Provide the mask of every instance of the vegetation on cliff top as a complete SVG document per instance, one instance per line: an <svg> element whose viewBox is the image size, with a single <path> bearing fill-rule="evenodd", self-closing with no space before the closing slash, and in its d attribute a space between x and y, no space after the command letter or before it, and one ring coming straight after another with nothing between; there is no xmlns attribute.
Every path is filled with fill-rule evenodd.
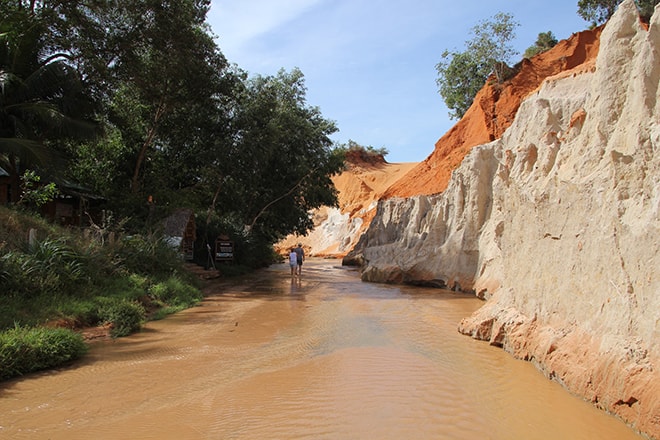
<svg viewBox="0 0 660 440"><path fill-rule="evenodd" d="M519 25L510 14L499 12L489 19L481 21L471 29L472 38L465 42L465 51L445 50L441 56L441 61L436 64L438 90L449 110L449 117L456 119L462 118L472 104L475 97L492 74L499 85L511 76L514 70L509 67L516 53L511 44L515 37L515 28ZM578 0L577 14L595 26L609 20L622 0ZM539 33L536 42L525 51L524 57L528 58L552 48L558 42L551 31ZM660 0L635 0L642 20L648 21Z"/></svg>
<svg viewBox="0 0 660 440"><path fill-rule="evenodd" d="M376 148L372 146L363 146L352 140L349 140L347 144L338 146L337 148L345 158L346 165L371 165L383 163L386 163L385 157L388 153L387 148Z"/></svg>
<svg viewBox="0 0 660 440"><path fill-rule="evenodd" d="M585 20L591 22L594 27L605 22L613 15L619 5L624 0L579 0L577 4L578 8L578 14ZM653 13L655 7L660 1L660 0L635 0L641 19L648 22Z"/></svg>
<svg viewBox="0 0 660 440"><path fill-rule="evenodd" d="M502 83L508 76L510 70L508 66L515 51L511 45L511 41L515 38L515 29L520 25L514 20L513 15L500 12L488 20L483 20L472 28L471 32L473 37L465 43L467 49L462 52L445 50L442 54L442 60L435 66L438 73L437 81L439 92L443 98L452 118L460 119L470 107L476 94L484 86L486 79L493 73L497 82Z"/></svg>

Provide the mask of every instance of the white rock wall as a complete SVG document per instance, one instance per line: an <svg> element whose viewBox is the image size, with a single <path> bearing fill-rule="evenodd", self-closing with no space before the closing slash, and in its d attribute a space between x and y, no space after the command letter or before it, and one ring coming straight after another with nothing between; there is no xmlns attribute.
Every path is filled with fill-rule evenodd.
<svg viewBox="0 0 660 440"><path fill-rule="evenodd" d="M633 0L626 0L602 32L598 59L594 71L547 80L538 91L523 102L513 124L500 140L474 148L454 174L446 191L437 196L381 201L376 217L355 250L364 258L363 280L397 282L441 280L451 287L460 285L490 299L481 310L461 324L461 331L490 341L523 358L534 360L544 372L651 436L660 438L660 235L660 111L658 98L660 81L660 12L656 12L647 32L639 22Z"/></svg>

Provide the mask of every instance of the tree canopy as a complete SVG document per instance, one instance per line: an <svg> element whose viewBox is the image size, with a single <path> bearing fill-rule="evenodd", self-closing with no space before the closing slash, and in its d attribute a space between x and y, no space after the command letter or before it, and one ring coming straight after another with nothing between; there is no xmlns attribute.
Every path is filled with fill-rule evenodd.
<svg viewBox="0 0 660 440"><path fill-rule="evenodd" d="M594 27L607 21L615 12L617 7L624 0L578 0L578 14L585 20L591 22ZM634 0L637 6L641 17L647 22L652 15L655 7L660 1L660 0Z"/></svg>
<svg viewBox="0 0 660 440"><path fill-rule="evenodd" d="M438 77L436 81L439 87L439 92L450 111L450 117L460 119L471 105L475 95L483 86L490 75L494 75L499 84L507 79L508 65L516 52L510 43L515 37L515 30L519 25L511 14L499 12L487 20L483 20L473 27L471 31L473 37L465 43L466 49L462 52L445 50L442 55L442 59L436 66Z"/></svg>
<svg viewBox="0 0 660 440"><path fill-rule="evenodd" d="M108 200L107 206L119 217L133 218L133 228L149 216L147 199L163 210L187 206L211 219L232 223L234 228L266 242L276 240L289 233L305 234L312 226L308 211L325 204L336 204L336 193L330 177L343 167L342 150L335 150L329 136L337 130L335 124L322 116L319 108L307 104L303 73L298 68L272 76L250 75L227 62L205 21L211 0L180 0L172 3L155 0L92 0L88 2L0 0L0 157L3 167L11 169L11 159L20 157L22 168L34 166L41 152L42 164L53 163L42 154L50 151L69 159L63 170L64 176L89 186Z"/></svg>
<svg viewBox="0 0 660 440"><path fill-rule="evenodd" d="M524 58L530 58L538 54L546 51L550 49L556 45L558 42L552 31L545 32L539 33L536 41L533 46L528 47L524 54Z"/></svg>
<svg viewBox="0 0 660 440"><path fill-rule="evenodd" d="M46 24L29 11L3 1L0 6L0 164L7 172L15 188L19 186L20 175L24 170L37 168L55 178L63 176L61 154L67 141L93 138L97 125L93 119L94 105L85 91L85 86L78 72L63 55L51 52L45 43ZM16 190L12 194L13 201L17 201L21 195Z"/></svg>

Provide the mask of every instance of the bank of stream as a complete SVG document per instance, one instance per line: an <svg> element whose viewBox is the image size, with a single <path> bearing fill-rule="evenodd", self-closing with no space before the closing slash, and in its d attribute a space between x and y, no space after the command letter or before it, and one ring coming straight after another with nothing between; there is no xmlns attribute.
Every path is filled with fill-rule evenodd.
<svg viewBox="0 0 660 440"><path fill-rule="evenodd" d="M338 261L308 259L300 279L291 279L286 265L277 265L239 280L215 282L212 291L200 305L160 321L149 322L141 332L125 338L95 341L84 360L62 370L35 374L0 384L0 439L308 439L551 439L642 439L622 422L572 395L540 374L530 363L516 360L501 350L457 333L457 323L482 305L481 301L469 295L435 289L362 283L355 269L341 267Z"/></svg>

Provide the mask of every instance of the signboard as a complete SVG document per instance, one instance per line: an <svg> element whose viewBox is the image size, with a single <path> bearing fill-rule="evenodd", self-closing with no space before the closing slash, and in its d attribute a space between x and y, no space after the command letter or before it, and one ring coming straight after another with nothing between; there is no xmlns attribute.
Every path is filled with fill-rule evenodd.
<svg viewBox="0 0 660 440"><path fill-rule="evenodd" d="M215 243L215 260L217 261L228 260L232 260L234 256L234 245L233 241L220 239L217 239Z"/></svg>

